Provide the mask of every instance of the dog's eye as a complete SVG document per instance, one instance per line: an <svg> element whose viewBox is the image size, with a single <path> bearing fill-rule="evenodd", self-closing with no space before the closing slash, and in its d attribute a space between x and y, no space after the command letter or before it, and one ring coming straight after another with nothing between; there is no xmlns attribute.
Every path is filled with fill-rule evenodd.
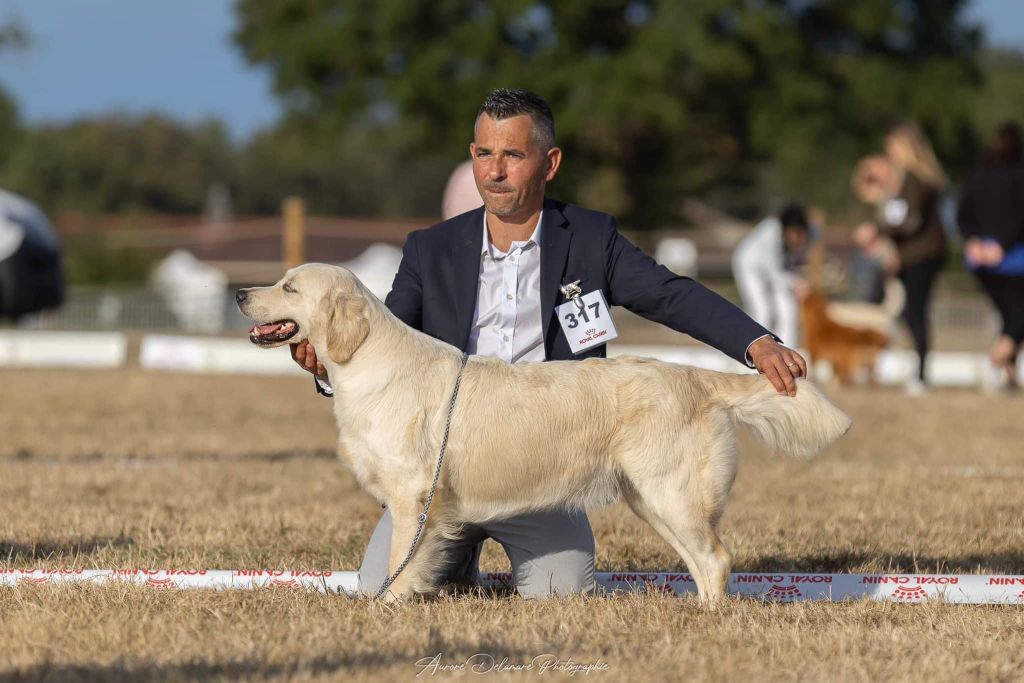
<svg viewBox="0 0 1024 683"><path fill-rule="evenodd" d="M296 293L296 291L289 283L285 283L282 288L284 292L291 293Z"/></svg>

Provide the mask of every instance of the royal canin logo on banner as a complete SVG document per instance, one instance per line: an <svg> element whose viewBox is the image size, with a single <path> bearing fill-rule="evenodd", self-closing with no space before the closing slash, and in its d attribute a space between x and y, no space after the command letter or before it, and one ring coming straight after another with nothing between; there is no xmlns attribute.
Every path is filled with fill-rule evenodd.
<svg viewBox="0 0 1024 683"><path fill-rule="evenodd" d="M145 580L145 585L154 587L171 588L175 587L175 584L172 578L158 578L150 577Z"/></svg>
<svg viewBox="0 0 1024 683"><path fill-rule="evenodd" d="M670 584L681 583L694 584L695 582L691 574L679 573L680 574L662 573L614 573L610 575L610 580L614 582L643 583L661 583Z"/></svg>
<svg viewBox="0 0 1024 683"><path fill-rule="evenodd" d="M257 578L271 578L280 577L303 578L327 578L332 576L334 572L330 570L320 571L296 571L274 570L237 570L233 572L234 577Z"/></svg>
<svg viewBox="0 0 1024 683"><path fill-rule="evenodd" d="M879 575L868 575L861 577L860 581L862 585L875 584L879 585L890 584L894 584L909 585L913 584L922 585L958 585L961 577L953 576L915 576L903 575L899 576Z"/></svg>
<svg viewBox="0 0 1024 683"><path fill-rule="evenodd" d="M986 583L988 585L1007 586L1024 585L1024 577L989 577Z"/></svg>
<svg viewBox="0 0 1024 683"><path fill-rule="evenodd" d="M767 600L782 602L787 602L801 599L803 595L799 588L794 585L784 585L773 583L767 591L761 596Z"/></svg>
<svg viewBox="0 0 1024 683"><path fill-rule="evenodd" d="M891 595L891 599L900 602L917 602L926 598L927 594L924 588L919 585L898 585Z"/></svg>
<svg viewBox="0 0 1024 683"><path fill-rule="evenodd" d="M293 578L287 579L277 579L275 578L270 581L267 588L277 588L281 587L288 588L301 588L302 586L301 582L297 579Z"/></svg>
<svg viewBox="0 0 1024 683"><path fill-rule="evenodd" d="M112 574L116 576L156 576L160 575L169 576L205 576L208 570L186 570L164 569L152 569L134 568L132 569L116 569L112 570Z"/></svg>
<svg viewBox="0 0 1024 683"><path fill-rule="evenodd" d="M738 584L786 584L790 585L797 584L831 584L834 576L827 574L803 574L786 576L769 574L736 574L733 583Z"/></svg>

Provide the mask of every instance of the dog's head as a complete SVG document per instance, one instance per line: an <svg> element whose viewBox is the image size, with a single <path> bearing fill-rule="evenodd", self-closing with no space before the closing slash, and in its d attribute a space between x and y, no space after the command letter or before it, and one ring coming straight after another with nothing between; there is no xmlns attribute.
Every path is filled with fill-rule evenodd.
<svg viewBox="0 0 1024 683"><path fill-rule="evenodd" d="M347 362L363 342L369 332L368 297L372 296L351 272L341 267L318 264L306 264L288 271L282 279L272 286L241 289L236 292L236 300L241 313L257 323L249 332L251 341L260 346L268 348L309 340L315 345L322 341L326 346L331 360L337 363Z"/></svg>

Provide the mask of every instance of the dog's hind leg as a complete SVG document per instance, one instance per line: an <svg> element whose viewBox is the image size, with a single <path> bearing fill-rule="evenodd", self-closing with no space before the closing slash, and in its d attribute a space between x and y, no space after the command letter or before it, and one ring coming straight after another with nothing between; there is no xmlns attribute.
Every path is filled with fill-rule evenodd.
<svg viewBox="0 0 1024 683"><path fill-rule="evenodd" d="M700 597L706 602L713 603L724 596L728 580L730 559L715 530L694 502L686 500L687 496L684 489L669 485L659 486L644 486L642 492L627 485L623 490L623 495L627 503L636 514L650 524L661 537L673 547L683 560L696 583Z"/></svg>
<svg viewBox="0 0 1024 683"><path fill-rule="evenodd" d="M652 526L679 554L695 579L700 596L708 603L714 603L725 595L728 583L731 558L718 536L717 529L736 470L735 443L728 420L713 419L708 432L701 435L699 451L693 464L687 462L685 454L680 460L680 466L672 471L654 476L641 476L630 478L623 487L623 496L634 512Z"/></svg>

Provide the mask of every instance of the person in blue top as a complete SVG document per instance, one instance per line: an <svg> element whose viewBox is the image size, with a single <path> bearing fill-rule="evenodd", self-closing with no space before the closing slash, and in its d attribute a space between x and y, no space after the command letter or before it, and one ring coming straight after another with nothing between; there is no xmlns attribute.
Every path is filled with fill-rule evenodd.
<svg viewBox="0 0 1024 683"><path fill-rule="evenodd" d="M991 350L990 357L993 364L1006 374L1007 388L1018 388L1017 358L1024 338L1024 150L1020 126L1014 123L1005 123L998 129L995 141L987 153L982 163L969 174L962 188L957 218L960 231L964 238L964 255L968 267L974 274L1002 317L1002 330Z"/></svg>

